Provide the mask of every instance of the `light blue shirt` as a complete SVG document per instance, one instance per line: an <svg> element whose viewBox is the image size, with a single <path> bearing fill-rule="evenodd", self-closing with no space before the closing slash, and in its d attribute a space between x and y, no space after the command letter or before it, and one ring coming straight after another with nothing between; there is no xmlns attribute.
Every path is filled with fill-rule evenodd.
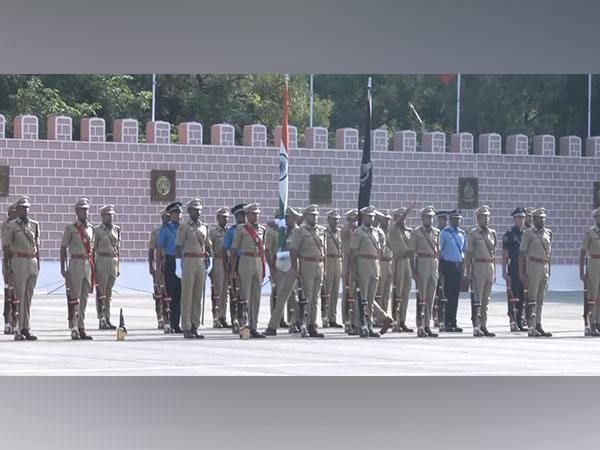
<svg viewBox="0 0 600 450"><path fill-rule="evenodd" d="M176 248L176 240L177 230L180 222L176 223L170 220L167 225L163 227L158 237L157 246L164 249L165 255L170 256L175 256Z"/></svg>
<svg viewBox="0 0 600 450"><path fill-rule="evenodd" d="M445 260L458 263L463 262L466 249L467 239L467 235L463 230L448 226L440 232L440 236L441 258Z"/></svg>
<svg viewBox="0 0 600 450"><path fill-rule="evenodd" d="M237 224L234 224L230 226L230 227L227 231L224 237L223 242L223 248L227 250L231 251L232 247L233 240ZM240 249L237 249L236 254L237 252L237 257L240 257L242 253Z"/></svg>

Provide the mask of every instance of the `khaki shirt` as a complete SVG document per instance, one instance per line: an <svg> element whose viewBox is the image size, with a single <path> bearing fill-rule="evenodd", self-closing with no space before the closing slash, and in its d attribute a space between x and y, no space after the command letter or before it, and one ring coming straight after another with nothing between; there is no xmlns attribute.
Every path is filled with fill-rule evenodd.
<svg viewBox="0 0 600 450"><path fill-rule="evenodd" d="M497 235L495 230L488 227L486 231L479 226L470 229L467 238L467 252L471 253L471 258L476 259L493 259L495 264L495 255L497 240Z"/></svg>
<svg viewBox="0 0 600 450"><path fill-rule="evenodd" d="M155 227L152 231L150 236L149 247L150 250L155 250L157 247L157 243L158 237L163 227L163 225L162 225Z"/></svg>
<svg viewBox="0 0 600 450"><path fill-rule="evenodd" d="M18 218L6 224L3 233L3 246L10 247L11 254L13 257L18 253L31 255L36 254L39 248L39 223L30 219L25 222Z"/></svg>
<svg viewBox="0 0 600 450"><path fill-rule="evenodd" d="M266 235L266 228L259 224L252 225L249 223L244 224L239 224L236 228L232 245L232 249L240 250L242 252L246 252L259 253L259 249L253 238L246 229L246 225L251 226L260 240L263 252L264 248Z"/></svg>
<svg viewBox="0 0 600 450"><path fill-rule="evenodd" d="M351 238L350 248L355 250L357 256L365 255L380 256L381 245L380 240L380 235L376 228L367 226L363 224L355 230L353 232Z"/></svg>
<svg viewBox="0 0 600 450"><path fill-rule="evenodd" d="M333 229L329 226L325 229L327 241L327 255L331 257L341 257L343 253L342 252L342 245L340 229L338 228Z"/></svg>
<svg viewBox="0 0 600 450"><path fill-rule="evenodd" d="M206 249L211 247L211 243L208 225L199 221L188 220L187 222L181 224L178 228L176 238L176 246L180 246L182 250L182 257L186 252L200 254L205 253Z"/></svg>
<svg viewBox="0 0 600 450"><path fill-rule="evenodd" d="M398 259L404 258L409 256L409 244L412 232L412 228L408 227L398 227L391 225L389 231L388 229L387 241L392 251L395 258Z"/></svg>
<svg viewBox="0 0 600 450"><path fill-rule="evenodd" d="M220 225L215 225L210 229L209 234L210 239L212 246L214 256L221 256L223 248L223 241L226 233L229 228L229 224L222 228Z"/></svg>
<svg viewBox="0 0 600 450"><path fill-rule="evenodd" d="M340 230L340 237L342 244L342 253L347 257L350 251L351 237L354 230L350 223L346 223Z"/></svg>
<svg viewBox="0 0 600 450"><path fill-rule="evenodd" d="M537 258L545 261L549 261L551 254L552 233L550 229L543 227L540 231L534 227L530 227L523 233L519 250L523 252L527 253L529 259L533 258Z"/></svg>
<svg viewBox="0 0 600 450"><path fill-rule="evenodd" d="M99 253L103 253L102 257L106 257L106 254L111 254L111 258L117 259L118 257L121 245L120 228L116 225L107 226L107 225L102 224L94 228L95 240L94 252L97 257Z"/></svg>
<svg viewBox="0 0 600 450"><path fill-rule="evenodd" d="M266 234L265 250L269 251L273 259L278 251L279 231L269 227Z"/></svg>
<svg viewBox="0 0 600 450"><path fill-rule="evenodd" d="M600 256L600 228L596 225L585 232L582 244L581 249L587 251L589 256L594 255Z"/></svg>
<svg viewBox="0 0 600 450"><path fill-rule="evenodd" d="M307 224L302 224L294 234L292 238L292 244L291 248L298 251L300 258L319 258L323 261L327 251L327 240L325 232L325 228L319 225L311 226Z"/></svg>
<svg viewBox="0 0 600 450"><path fill-rule="evenodd" d="M416 253L418 257L420 254L425 254L439 258L439 229L432 226L428 229L422 225L419 225L411 234L409 244L409 251Z"/></svg>
<svg viewBox="0 0 600 450"><path fill-rule="evenodd" d="M380 235L379 240L380 238L381 258L382 261L391 261L393 256L392 250L387 239L386 231L379 227L377 229Z"/></svg>
<svg viewBox="0 0 600 450"><path fill-rule="evenodd" d="M90 251L93 252L95 244L95 236L94 227L88 222L85 226L81 221L77 220L74 224L67 225L63 233L61 247L68 248L70 255L81 255L88 256L81 236L76 227L77 224L82 227L84 232L86 241L90 243Z"/></svg>

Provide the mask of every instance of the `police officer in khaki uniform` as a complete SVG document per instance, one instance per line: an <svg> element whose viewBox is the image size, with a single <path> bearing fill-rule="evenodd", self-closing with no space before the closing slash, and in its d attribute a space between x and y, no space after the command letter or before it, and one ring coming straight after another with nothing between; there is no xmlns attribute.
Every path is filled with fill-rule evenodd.
<svg viewBox="0 0 600 450"><path fill-rule="evenodd" d="M275 336L277 327L283 319L283 313L285 305L295 301L295 291L297 287L297 278L296 273L292 270L290 250L292 246L293 237L298 229L296 222L301 215L296 209L288 206L286 209L285 219L286 237L284 245L280 253L278 242L271 242L267 250L268 257L271 261L270 265L271 269L271 276L275 276L277 287L276 303L272 311L268 326L264 333L266 336ZM296 324L291 322L290 326L296 328ZM298 308L294 304L291 308ZM293 316L296 310L294 309Z"/></svg>
<svg viewBox="0 0 600 450"><path fill-rule="evenodd" d="M99 321L99 329L116 329L116 326L111 323L110 318L110 307L112 300L112 290L116 280L120 273L119 263L120 259L121 235L120 227L113 224L113 218L115 210L113 205L105 205L100 210L102 220L102 224L95 227L94 231L95 235L94 258L94 262L97 294L96 301L96 308Z"/></svg>
<svg viewBox="0 0 600 450"><path fill-rule="evenodd" d="M527 334L531 337L551 337L552 333L544 331L541 324L543 301L549 281L551 270L551 256L552 234L551 230L545 227L546 210L542 207L532 211L533 225L523 233L519 251L519 277L528 291L528 299L527 303L528 315L527 321L529 330ZM527 256L527 271L524 270L526 254Z"/></svg>
<svg viewBox="0 0 600 450"><path fill-rule="evenodd" d="M197 332L201 319L201 313L205 292L206 270L207 266L206 258L212 257L212 249L208 225L200 221L200 213L203 207L201 199L193 199L186 204L189 220L181 225L178 229L176 237L176 255L180 255L182 275L181 316L184 338L191 339L197 338L201 339L205 337Z"/></svg>
<svg viewBox="0 0 600 450"><path fill-rule="evenodd" d="M406 327L406 317L412 280L412 274L410 260L411 254L409 244L413 230L405 225L405 219L410 209L405 207L401 207L392 211L393 218L394 222L388 232L388 242L393 254L392 272L393 282L392 309L392 315L395 325L394 330L398 332L407 332L412 333L413 329Z"/></svg>
<svg viewBox="0 0 600 450"><path fill-rule="evenodd" d="M223 262L223 241L229 227L228 221L229 219L229 211L225 206L216 210L216 216L217 224L210 229L209 234L214 256L213 267L210 274L212 287L213 305L213 328L232 328L226 320L228 305L228 285L225 274L225 268Z"/></svg>
<svg viewBox="0 0 600 450"><path fill-rule="evenodd" d="M262 338L266 336L257 330L262 284L265 274L265 256L264 249L266 233L265 227L257 223L261 211L259 203L252 203L245 206L246 224L239 224L236 228L232 244L231 259L232 271L237 267L237 272L233 272L234 278L241 288L240 308L247 301L250 333L252 338ZM239 265L237 263L237 250L241 251Z"/></svg>
<svg viewBox="0 0 600 450"><path fill-rule="evenodd" d="M417 324L419 337L438 337L438 333L431 332L430 325L433 304L438 278L439 240L439 230L431 225L436 212L432 206L427 206L420 211L421 225L412 232L409 243L411 269L417 288Z"/></svg>
<svg viewBox="0 0 600 450"><path fill-rule="evenodd" d="M526 207L525 210L525 215L524 228L525 230L530 228L533 226L532 223L532 213L534 209L533 207Z"/></svg>
<svg viewBox="0 0 600 450"><path fill-rule="evenodd" d="M349 267L350 245L352 232L357 228L358 212L356 209L350 209L345 213L346 223L341 229L340 234L342 245L342 318L345 324L346 332L350 332L353 328L353 319L348 316L349 307L347 300L348 297L355 299L356 288L354 284L354 277L350 276Z"/></svg>
<svg viewBox="0 0 600 450"><path fill-rule="evenodd" d="M392 320L375 300L380 273L381 244L379 238L379 232L374 229L373 224L375 213L375 207L367 206L360 210L362 224L352 233L350 248L350 273L359 284L363 304L366 304L366 323L369 337L378 337L386 332L392 324ZM372 318L373 314L382 325L380 333L373 332ZM360 307L355 307L355 330L361 326ZM360 337L366 337L362 333Z"/></svg>
<svg viewBox="0 0 600 450"><path fill-rule="evenodd" d="M329 303L326 309L328 314L327 321L329 327L342 329L343 325L337 323L337 310L340 282L342 275L342 263L343 255L341 234L338 223L341 216L338 209L332 209L327 214L328 227L326 227L327 247L324 286L325 297Z"/></svg>
<svg viewBox="0 0 600 450"><path fill-rule="evenodd" d="M157 319L158 329L163 329L164 325L161 301L162 289L162 282L158 279L156 274L157 248L158 237L162 229L166 226L170 219L169 213L166 208L161 210L159 214L161 217L162 225L155 227L150 234L148 257L149 271L153 279L154 289L155 310Z"/></svg>
<svg viewBox="0 0 600 450"><path fill-rule="evenodd" d="M93 251L95 243L94 227L88 221L88 212L90 205L88 198L81 198L75 205L77 220L73 223L68 225L63 232L60 255L61 273L70 289L68 295L75 306L74 310L77 311L77 324L70 320L71 336L72 340L92 340L93 338L85 332L85 314L89 293L92 293L95 282L95 276L93 266ZM67 264L67 249L70 256Z"/></svg>
<svg viewBox="0 0 600 450"><path fill-rule="evenodd" d="M37 340L37 337L30 333L30 312L32 299L39 272L39 258L40 230L39 223L28 218L28 211L30 206L29 197L23 196L15 203L17 218L7 223L3 239L4 258L3 263L3 273L7 274L12 282L14 297L20 301L18 305L19 320L17 330L13 330L15 340Z"/></svg>
<svg viewBox="0 0 600 450"><path fill-rule="evenodd" d="M596 208L592 214L596 224L585 232L581 248L579 261L580 277L584 284L584 291L588 291L585 299L584 314L584 322L588 322L584 332L584 336L600 336L600 324L598 320L598 310L600 307L600 208ZM585 262L586 254L588 258L587 263L587 271Z"/></svg>
<svg viewBox="0 0 600 450"><path fill-rule="evenodd" d="M380 277L375 300L380 306L383 311L387 314L389 310L389 301L391 293L393 278L392 266L393 254L392 250L387 239L387 234L389 230L389 222L392 218L391 214L389 210L378 210L375 217L377 229L380 235L380 246L381 250L380 265Z"/></svg>
<svg viewBox="0 0 600 450"><path fill-rule="evenodd" d="M321 338L325 335L316 331L316 324L319 298L325 273L324 263L327 252L327 240L324 227L317 225L319 210L317 205L311 204L303 209L304 223L294 233L290 252L292 269L297 276L307 303L308 313L308 333L310 337Z"/></svg>
<svg viewBox="0 0 600 450"><path fill-rule="evenodd" d="M278 208L274 210L273 219L275 220L270 220L267 224L267 229L265 241L265 255L270 274L269 277L271 286L270 303L270 310L272 314L275 307L276 299L278 291L277 285L275 264L279 245L279 226L275 223L279 218L279 210ZM279 327L288 328L282 316Z"/></svg>
<svg viewBox="0 0 600 450"><path fill-rule="evenodd" d="M467 237L467 250L465 258L465 278L472 283L472 288L474 296L474 302L472 309L473 335L477 337L484 336L492 337L496 335L487 330L487 312L491 290L496 279L495 266L495 253L497 241L497 235L494 229L489 228L490 208L486 205L482 205L475 213L478 225L470 230Z"/></svg>
<svg viewBox="0 0 600 450"><path fill-rule="evenodd" d="M4 297L4 309L3 316L5 321L4 324L4 334L9 335L13 333L12 328L11 322L12 320L10 316L11 315L10 310L11 311L10 299L8 291L8 280L9 274L3 271L3 278L5 282ZM2 222L0 230L0 235L4 243L4 234L8 223L13 220L17 218L16 211L16 207L14 203L9 206L7 212L7 216Z"/></svg>

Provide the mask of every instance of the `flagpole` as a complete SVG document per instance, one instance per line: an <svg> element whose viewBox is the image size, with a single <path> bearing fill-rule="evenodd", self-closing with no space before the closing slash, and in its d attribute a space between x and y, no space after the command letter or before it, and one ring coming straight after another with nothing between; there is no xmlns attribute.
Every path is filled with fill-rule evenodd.
<svg viewBox="0 0 600 450"><path fill-rule="evenodd" d="M155 109L156 101L155 103L156 85L156 74L152 74L152 122L156 121L155 120Z"/></svg>
<svg viewBox="0 0 600 450"><path fill-rule="evenodd" d="M460 127L460 98L461 78L461 74L458 74L457 79L457 105L456 126L456 133L459 133Z"/></svg>
<svg viewBox="0 0 600 450"><path fill-rule="evenodd" d="M285 211L287 207L288 197L288 165L289 155L288 112L288 92L289 74L285 74L284 93L284 107L283 122L281 135L279 169L279 220L285 220ZM281 249L285 246L286 236L286 229L283 225L279 230L279 248Z"/></svg>
<svg viewBox="0 0 600 450"><path fill-rule="evenodd" d="M367 90L367 117L365 131L364 144L359 175L359 187L358 210L360 211L364 207L369 205L372 185L372 173L371 150L371 132L372 110L372 80L369 76Z"/></svg>
<svg viewBox="0 0 600 450"><path fill-rule="evenodd" d="M588 73L588 124L587 131L588 129L587 138L591 137L591 111L592 89L592 75Z"/></svg>
<svg viewBox="0 0 600 450"><path fill-rule="evenodd" d="M310 74L310 126L312 129L313 125L313 108L314 98L313 79L314 78L313 74Z"/></svg>

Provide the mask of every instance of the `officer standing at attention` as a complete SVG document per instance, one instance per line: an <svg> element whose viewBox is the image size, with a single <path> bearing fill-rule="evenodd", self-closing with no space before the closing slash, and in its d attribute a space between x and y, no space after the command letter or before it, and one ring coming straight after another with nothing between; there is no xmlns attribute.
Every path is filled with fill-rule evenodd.
<svg viewBox="0 0 600 450"><path fill-rule="evenodd" d="M182 272L181 287L181 321L185 339L201 339L205 337L197 332L200 326L202 303L205 293L205 287L207 263L207 258L212 257L212 247L209 235L208 225L200 221L200 212L203 208L202 201L196 198L190 201L185 205L190 219L178 227L176 238L176 253L181 259Z"/></svg>
<svg viewBox="0 0 600 450"><path fill-rule="evenodd" d="M277 325L281 326L285 305L294 302L297 279L296 274L292 269L290 255L287 256L288 264L282 264L281 260L278 268L277 266L277 255L279 248L278 242L271 242L270 246L267 250L267 254L270 260L271 276L275 276L277 287L276 303L272 311L268 326L264 333L266 336L275 336L277 333ZM292 244L293 236L298 229L296 225L296 220L300 217L300 213L292 207L288 206L285 213L286 239L281 252L289 252ZM295 323L291 323L291 327L296 327ZM288 314L290 314L288 305Z"/></svg>
<svg viewBox="0 0 600 450"><path fill-rule="evenodd" d="M418 337L439 337L436 333L432 332L430 327L433 303L438 279L439 239L439 230L431 225L435 214L434 206L428 206L420 210L421 224L412 232L409 243L409 248L412 254L410 258L411 269L417 288L417 315Z"/></svg>
<svg viewBox="0 0 600 450"><path fill-rule="evenodd" d="M231 210L235 220L235 223L231 225L224 236L222 254L223 257L222 262L225 270L226 282L232 289L233 295L230 299L230 308L232 331L235 335L239 332L238 311L238 306L237 306L240 288L239 282L233 290L232 276L237 272L238 267L232 268L230 267L231 257L231 250L234 236L237 226L246 222L245 208L245 204L236 204ZM237 250L237 259L238 265L241 255L241 251Z"/></svg>
<svg viewBox="0 0 600 450"><path fill-rule="evenodd" d="M176 333L184 333L180 326L181 304L181 280L176 274L176 260L179 256L176 252L176 238L178 229L180 225L180 221L182 210L182 204L179 202L174 202L167 206L170 219L166 226L160 231L157 244L159 250L161 271L163 276L167 293L171 299L171 309L170 320L171 330Z"/></svg>
<svg viewBox="0 0 600 450"><path fill-rule="evenodd" d="M275 266L279 244L279 227L276 222L279 218L279 209L275 208L273 216L273 220L267 222L267 229L265 243L265 253L267 264L269 268L269 275L271 287L270 302L270 310L272 314L275 307L276 298L278 293L276 270ZM282 317L278 327L287 328L287 324Z"/></svg>
<svg viewBox="0 0 600 450"><path fill-rule="evenodd" d="M3 238L3 249L4 253L3 264L3 273L7 274L12 280L15 298L20 300L18 307L19 319L18 330L13 330L15 340L37 340L36 336L30 333L30 314L32 299L40 268L39 262L40 228L38 222L29 219L28 212L30 206L29 197L23 196L15 203L17 218L7 224Z"/></svg>
<svg viewBox="0 0 600 450"><path fill-rule="evenodd" d="M63 232L60 255L61 274L70 285L70 298L79 305L77 324L71 323L71 339L76 340L92 340L93 338L85 332L85 315L89 293L93 293L95 278L93 263L93 254L95 242L94 228L88 221L88 215L90 204L88 198L82 198L74 205L77 219L73 224L69 224ZM70 255L67 268L67 248Z"/></svg>
<svg viewBox="0 0 600 450"><path fill-rule="evenodd" d="M532 227L532 213L534 209L533 207L526 207L524 213L525 211L524 231Z"/></svg>
<svg viewBox="0 0 600 450"><path fill-rule="evenodd" d="M585 232L581 248L579 261L580 277L584 284L584 292L586 287L588 293L584 310L588 325L585 331L585 336L600 336L600 324L598 321L598 310L600 307L600 207L591 212L596 224ZM586 253L588 258L587 271L585 261Z"/></svg>
<svg viewBox="0 0 600 450"><path fill-rule="evenodd" d="M215 309L213 312L213 328L232 328L226 321L228 305L228 285L226 277L225 267L223 263L223 244L224 238L229 228L228 222L229 218L229 212L227 208L223 207L216 210L216 216L217 224L211 228L209 234L214 256L212 272L210 274L213 293L214 297L213 301Z"/></svg>
<svg viewBox="0 0 600 450"><path fill-rule="evenodd" d="M541 324L543 301L549 281L551 270L551 256L552 234L551 230L545 227L546 210L542 207L532 211L533 225L523 233L519 251L519 276L523 284L528 290L528 302L527 307L529 311L527 321L529 329L528 336L533 337L551 337L552 333L544 331ZM527 256L527 272L524 271L526 254Z"/></svg>
<svg viewBox="0 0 600 450"><path fill-rule="evenodd" d="M166 209L161 210L159 214L161 216L162 224L154 228L151 233L149 243L148 259L149 267L149 271L153 279L155 298L155 310L157 319L158 329L163 329L164 326L161 301L159 296L155 296L162 283L157 277L157 272L155 263L160 260L157 256L157 242L160 231L166 226L170 219L169 214Z"/></svg>
<svg viewBox="0 0 600 450"><path fill-rule="evenodd" d="M440 331L442 331L444 327L443 320L445 310L447 306L447 297L444 291L444 275L441 269L441 261L440 259L438 269L438 279L436 287L436 292L434 297L433 312L434 327L441 327ZM448 221L448 212L444 210L435 211L438 224L437 228L440 232L447 227Z"/></svg>
<svg viewBox="0 0 600 450"><path fill-rule="evenodd" d="M7 287L9 274L3 271L3 278L5 282L4 297L4 310L3 314L5 322L4 323L4 334L9 335L13 333L12 329L10 313L11 309ZM0 231L3 242L4 242L4 234L8 223L13 220L17 217L16 212L16 207L14 203L9 206L7 213L7 217L2 222Z"/></svg>
<svg viewBox="0 0 600 450"><path fill-rule="evenodd" d="M242 303L247 302L248 308L250 335L254 338L265 338L264 334L257 331L262 284L265 274L265 258L264 249L266 230L262 225L258 224L258 219L261 211L259 203L251 203L244 208L246 215L247 223L236 228L231 249L231 267L237 269L233 278L240 283ZM238 249L241 254L238 267Z"/></svg>
<svg viewBox="0 0 600 450"><path fill-rule="evenodd" d="M328 326L334 328L343 328L343 325L337 323L337 310L340 282L342 275L342 247L341 234L338 225L341 216L338 209L332 209L327 214L328 225L325 230L327 239L327 249L324 286L325 292L329 299L328 316Z"/></svg>
<svg viewBox="0 0 600 450"><path fill-rule="evenodd" d="M316 331L316 324L319 298L325 272L324 262L327 251L327 240L324 227L316 224L318 218L319 210L317 205L312 204L303 209L304 222L293 235L290 255L292 268L298 279L307 302L308 314L308 332L310 337L324 338L324 335Z"/></svg>
<svg viewBox="0 0 600 450"><path fill-rule="evenodd" d="M375 215L375 207L367 206L360 210L362 224L352 233L350 248L350 273L359 285L362 299L366 306L366 317L369 337L377 337L387 332L392 323L391 317L374 301L380 276L380 261L381 251L378 231L372 226ZM359 329L361 321L360 315L361 311L358 304L358 297L355 309L355 329ZM379 333L373 331L372 319L373 315L383 324Z"/></svg>
<svg viewBox="0 0 600 450"><path fill-rule="evenodd" d="M503 276L512 298L508 300L508 314L510 319L512 332L521 331L527 331L524 322L524 291L523 286L519 278L519 269L518 262L519 252L523 231L525 216L525 210L521 207L517 207L512 213L514 224L503 236L502 268ZM518 299L518 302L512 302L513 299ZM512 324L513 318L516 323ZM515 317L512 317L514 311Z"/></svg>
<svg viewBox="0 0 600 450"><path fill-rule="evenodd" d="M345 328L352 328L352 326L348 327L348 325L352 324L353 318L348 318L348 302L346 301L348 297L355 298L355 286L353 282L354 277L352 277L349 271L349 264L350 244L352 232L357 228L358 212L356 209L350 209L345 213L346 221L340 232L340 237L342 245L342 318L347 327ZM350 329L346 329L348 333Z"/></svg>
<svg viewBox="0 0 600 450"><path fill-rule="evenodd" d="M447 298L446 307L444 317L444 322L440 324L440 331L455 332L463 332L462 328L457 326L457 310L461 283L463 276L463 269L464 257L467 245L467 234L459 227L462 216L460 210L454 210L449 212L450 225L440 231L440 270L443 276L443 290Z"/></svg>
<svg viewBox="0 0 600 450"><path fill-rule="evenodd" d="M496 279L495 268L495 250L497 242L496 230L489 228L490 207L484 205L475 212L478 225L470 230L468 236L465 277L472 282L474 297L474 304L472 309L473 335L477 337L486 336L494 338L495 334L487 331L487 312L491 290Z"/></svg>
<svg viewBox="0 0 600 450"><path fill-rule="evenodd" d="M100 209L102 224L96 227L94 231L95 233L96 244L94 247L94 265L95 269L97 294L104 297L104 312L98 297L96 299L96 306L100 330L107 329L117 329L110 321L110 307L112 300L112 290L116 280L120 273L119 265L120 259L121 235L119 226L113 224L113 218L115 211L113 205L106 205Z"/></svg>

